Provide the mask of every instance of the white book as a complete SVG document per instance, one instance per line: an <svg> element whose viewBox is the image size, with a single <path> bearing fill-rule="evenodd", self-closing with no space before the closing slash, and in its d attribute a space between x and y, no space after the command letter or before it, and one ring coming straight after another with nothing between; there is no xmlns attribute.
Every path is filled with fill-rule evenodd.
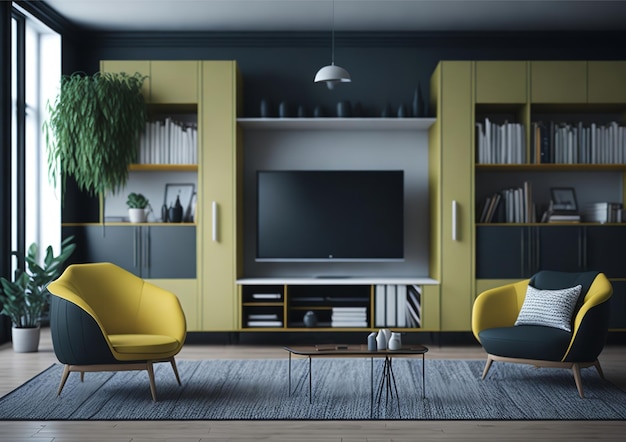
<svg viewBox="0 0 626 442"><path fill-rule="evenodd" d="M396 327L396 312L397 308L396 303L396 285L386 285L386 327Z"/></svg>
<svg viewBox="0 0 626 442"><path fill-rule="evenodd" d="M384 327L385 325L386 314L385 311L386 304L385 299L385 286L380 284L375 286L375 327Z"/></svg>
<svg viewBox="0 0 626 442"><path fill-rule="evenodd" d="M407 289L406 285L398 285L396 290L397 298L396 307L397 305L397 314L396 327L406 327L406 319L407 297Z"/></svg>

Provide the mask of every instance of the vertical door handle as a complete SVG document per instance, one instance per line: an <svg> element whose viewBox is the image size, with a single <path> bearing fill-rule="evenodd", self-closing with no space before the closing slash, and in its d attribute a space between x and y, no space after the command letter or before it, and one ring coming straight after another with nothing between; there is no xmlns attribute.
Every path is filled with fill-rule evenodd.
<svg viewBox="0 0 626 442"><path fill-rule="evenodd" d="M452 202L452 239L453 241L457 241L458 234L457 229L457 215L458 217L457 208L458 205L455 199Z"/></svg>
<svg viewBox="0 0 626 442"><path fill-rule="evenodd" d="M214 242L218 242L218 205L216 201L212 201L212 241Z"/></svg>

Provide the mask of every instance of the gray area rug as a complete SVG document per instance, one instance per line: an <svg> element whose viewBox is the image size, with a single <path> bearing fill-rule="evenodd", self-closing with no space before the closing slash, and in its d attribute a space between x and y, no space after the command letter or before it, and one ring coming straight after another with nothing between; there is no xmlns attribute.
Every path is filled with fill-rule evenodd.
<svg viewBox="0 0 626 442"><path fill-rule="evenodd" d="M582 369L582 377L586 397L582 399L578 396L571 371L494 362L486 381L480 380L484 361L440 360L426 360L426 398L422 398L422 359L393 359L393 369L399 395L400 408L395 396L386 401L384 392L380 404L370 408L370 359L314 359L312 365L313 403L309 405L308 388L308 363L306 359L293 359L292 364L292 396L288 392L288 360L280 360L231 360L179 361L178 365L183 385L179 387L169 364L158 364L155 368L158 402L151 401L147 372L86 373L82 384L77 373L72 373L60 397L56 393L62 370L61 365L54 365L4 397L0 401L0 420L308 420L331 419L338 420L387 419L440 420L621 420L626 418L626 394L609 382L601 380L594 369ZM377 390L382 368L382 360L374 360L374 390Z"/></svg>

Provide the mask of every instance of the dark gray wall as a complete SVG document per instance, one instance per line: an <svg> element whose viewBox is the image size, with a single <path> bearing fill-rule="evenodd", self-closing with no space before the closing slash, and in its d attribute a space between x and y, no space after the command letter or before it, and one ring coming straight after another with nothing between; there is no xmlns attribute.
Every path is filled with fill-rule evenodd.
<svg viewBox="0 0 626 442"><path fill-rule="evenodd" d="M367 115L377 117L388 102L394 110L402 103L409 104L419 84L427 98L429 79L437 63L442 60L519 59L626 59L625 33L352 33L336 34L335 62L351 73L353 81L330 91L323 85L312 83L317 69L331 62L330 34L326 33L130 33L88 34L83 40L85 51L76 58L75 71L96 72L100 59L237 59L243 78L244 116L258 116L260 100L271 97L276 105L281 101L306 105L310 111L317 105L324 106L328 112L334 111L336 102L346 100L361 104Z"/></svg>

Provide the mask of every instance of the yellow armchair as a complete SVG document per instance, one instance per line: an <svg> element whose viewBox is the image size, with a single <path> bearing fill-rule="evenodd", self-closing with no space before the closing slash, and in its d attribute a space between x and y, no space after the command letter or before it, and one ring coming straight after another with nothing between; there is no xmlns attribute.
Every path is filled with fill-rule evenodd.
<svg viewBox="0 0 626 442"><path fill-rule="evenodd" d="M85 372L133 370L148 370L152 398L156 401L156 391L153 364L157 362L170 362L179 385L180 380L174 357L182 349L186 336L186 320L178 298L172 293L154 285L111 263L70 265L59 278L47 287L51 294L50 325L55 355L65 366L58 392L60 394L70 373L74 371L81 373L81 381Z"/></svg>
<svg viewBox="0 0 626 442"><path fill-rule="evenodd" d="M608 331L610 300L612 293L612 285L603 273L590 271L577 273L550 271L541 271L529 279L491 289L479 294L474 303L472 313L472 332L488 354L482 377L485 378L494 361L524 363L542 367L570 368L573 372L579 396L584 398L580 373L581 368L594 366L602 378L604 376L597 358L603 348ZM523 305L529 285L541 290L556 290L581 285L582 288L577 307L572 318L570 331L537 324L515 325Z"/></svg>

